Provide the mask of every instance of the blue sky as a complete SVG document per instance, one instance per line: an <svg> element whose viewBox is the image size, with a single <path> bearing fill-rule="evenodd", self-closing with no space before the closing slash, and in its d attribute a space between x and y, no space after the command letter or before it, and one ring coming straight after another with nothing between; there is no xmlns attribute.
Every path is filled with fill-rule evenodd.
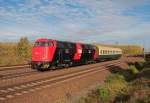
<svg viewBox="0 0 150 103"><path fill-rule="evenodd" d="M44 37L61 40L77 41L90 43L92 42L107 43L132 44L138 44L143 45L149 49L150 39L149 41L150 35L150 0L0 0L0 42L7 41L18 41L21 36L27 36L32 41L40 37Z"/></svg>

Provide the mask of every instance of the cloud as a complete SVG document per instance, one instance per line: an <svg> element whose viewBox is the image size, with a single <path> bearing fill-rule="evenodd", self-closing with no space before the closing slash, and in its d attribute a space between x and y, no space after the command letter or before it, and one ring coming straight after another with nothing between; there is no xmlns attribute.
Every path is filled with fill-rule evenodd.
<svg viewBox="0 0 150 103"><path fill-rule="evenodd" d="M149 18L146 22L138 15L130 15L127 13L134 14L134 8L138 8L138 7L149 3L148 0L133 0L135 1L127 0L24 0L20 1L16 0L9 0L11 1L2 0L0 3L0 28L3 28L3 30L0 30L0 37L6 39L7 34L14 39L12 40L18 39L22 36L27 36L33 40L39 37L46 37L63 40L81 41L88 42L109 42L122 41L126 42L131 38L135 38L140 39L140 37L146 38L147 35L149 35L149 23L150 25Z"/></svg>

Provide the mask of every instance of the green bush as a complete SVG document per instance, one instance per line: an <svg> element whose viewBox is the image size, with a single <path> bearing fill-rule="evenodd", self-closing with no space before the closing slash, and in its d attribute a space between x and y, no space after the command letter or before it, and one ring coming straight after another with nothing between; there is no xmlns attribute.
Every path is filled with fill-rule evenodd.
<svg viewBox="0 0 150 103"><path fill-rule="evenodd" d="M132 74L136 74L139 73L138 69L133 65L132 64L129 68L129 71L130 69Z"/></svg>
<svg viewBox="0 0 150 103"><path fill-rule="evenodd" d="M109 89L106 87L100 87L98 90L99 96L102 101L104 101L104 102L109 100L110 94Z"/></svg>
<svg viewBox="0 0 150 103"><path fill-rule="evenodd" d="M145 103L144 100L140 99L138 99L134 101L136 102L134 103Z"/></svg>
<svg viewBox="0 0 150 103"><path fill-rule="evenodd" d="M106 77L105 83L106 82L107 83L111 83L121 81L125 81L125 79L123 75L119 74L111 74L110 76Z"/></svg>
<svg viewBox="0 0 150 103"><path fill-rule="evenodd" d="M144 68L145 62L145 60L141 60L141 61L135 63L135 67L140 71Z"/></svg>
<svg viewBox="0 0 150 103"><path fill-rule="evenodd" d="M106 77L105 84L104 83L103 87L100 87L99 92L99 94L102 100L105 102L109 100L114 100L112 99L118 95L118 93L123 93L127 91L123 89L127 87L127 83L124 77L125 76L123 76L119 74L111 74L110 76Z"/></svg>

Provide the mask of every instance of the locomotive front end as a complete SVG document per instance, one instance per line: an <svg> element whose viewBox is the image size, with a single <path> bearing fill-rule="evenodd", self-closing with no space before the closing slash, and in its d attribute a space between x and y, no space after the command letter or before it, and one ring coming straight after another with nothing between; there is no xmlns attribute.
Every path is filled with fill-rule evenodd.
<svg viewBox="0 0 150 103"><path fill-rule="evenodd" d="M54 53L55 53L55 49L56 49L54 45L54 42L48 39L38 39L35 43L33 48L32 51L32 68L35 69L48 69L50 66L53 59Z"/></svg>

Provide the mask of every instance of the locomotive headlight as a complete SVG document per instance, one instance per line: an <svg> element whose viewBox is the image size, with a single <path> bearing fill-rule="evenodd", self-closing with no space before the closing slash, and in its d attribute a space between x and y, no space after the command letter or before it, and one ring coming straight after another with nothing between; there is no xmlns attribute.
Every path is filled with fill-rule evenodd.
<svg viewBox="0 0 150 103"><path fill-rule="evenodd" d="M91 50L88 50L88 53L91 53Z"/></svg>
<svg viewBox="0 0 150 103"><path fill-rule="evenodd" d="M46 69L49 68L49 64L43 64L43 66L42 67Z"/></svg>
<svg viewBox="0 0 150 103"><path fill-rule="evenodd" d="M82 53L82 49L78 49L78 53Z"/></svg>

